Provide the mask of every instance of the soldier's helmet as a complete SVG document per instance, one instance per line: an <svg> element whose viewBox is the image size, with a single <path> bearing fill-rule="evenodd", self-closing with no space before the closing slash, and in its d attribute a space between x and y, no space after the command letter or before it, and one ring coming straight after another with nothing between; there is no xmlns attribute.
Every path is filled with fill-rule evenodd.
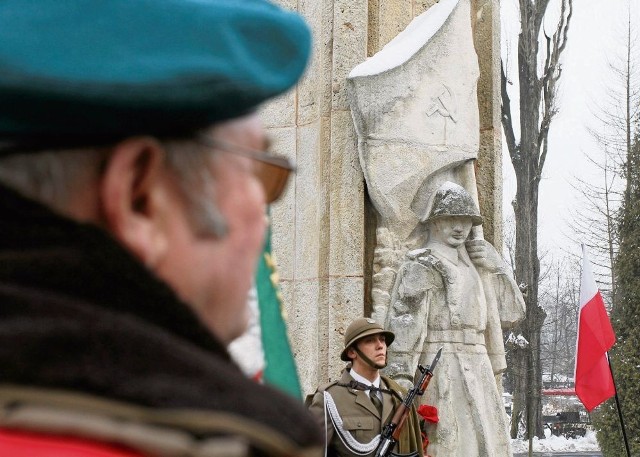
<svg viewBox="0 0 640 457"><path fill-rule="evenodd" d="M482 225L483 219L471 195L461 186L452 182L447 181L437 190L434 197L431 212L425 222L428 222L438 218L453 216L465 216L471 218L473 226Z"/></svg>
<svg viewBox="0 0 640 457"><path fill-rule="evenodd" d="M350 360L347 355L347 350L358 340L366 336L377 334L381 333L385 335L385 339L387 347L391 345L395 338L395 333L386 330L377 322L374 319L362 317L355 320L349 325L345 333L344 340L344 348L340 355L341 360L347 362Z"/></svg>

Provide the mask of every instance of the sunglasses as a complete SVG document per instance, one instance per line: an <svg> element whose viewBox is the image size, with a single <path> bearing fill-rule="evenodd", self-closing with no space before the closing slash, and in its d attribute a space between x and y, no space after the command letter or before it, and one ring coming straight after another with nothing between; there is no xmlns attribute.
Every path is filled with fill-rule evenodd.
<svg viewBox="0 0 640 457"><path fill-rule="evenodd" d="M260 182L265 192L266 200L267 205L273 203L281 197L285 189L290 176L295 170L295 166L292 161L285 157L271 154L267 151L254 150L202 135L197 136L197 142L207 147L213 148L221 151L246 157L256 162L252 172Z"/></svg>

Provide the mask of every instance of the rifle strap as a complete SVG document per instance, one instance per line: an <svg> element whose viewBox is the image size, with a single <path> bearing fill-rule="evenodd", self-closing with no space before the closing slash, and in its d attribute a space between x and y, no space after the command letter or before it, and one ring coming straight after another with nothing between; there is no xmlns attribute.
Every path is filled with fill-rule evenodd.
<svg viewBox="0 0 640 457"><path fill-rule="evenodd" d="M391 395L395 397L402 402L403 398L396 391L389 389L384 388L376 387L372 385L367 385L357 381L353 380L348 383L335 383L334 385L345 387L357 390L377 392L386 393Z"/></svg>

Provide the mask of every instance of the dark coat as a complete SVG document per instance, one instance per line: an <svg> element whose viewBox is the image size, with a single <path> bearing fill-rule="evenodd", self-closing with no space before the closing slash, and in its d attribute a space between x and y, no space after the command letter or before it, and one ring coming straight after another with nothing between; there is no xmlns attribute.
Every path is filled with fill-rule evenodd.
<svg viewBox="0 0 640 457"><path fill-rule="evenodd" d="M368 443L377 435L382 432L383 425L387 424L391 419L395 410L400 403L398 398L390 394L383 394L383 402L382 415L378 412L365 391L343 386L354 380L346 368L342 373L340 380L318 388L311 399L309 407L314 416L326 427L326 441L336 455L342 457L349 457L354 455L342 442L328 416L325 416L324 395L325 390L330 393L335 403L343 423L343 428L347 431L360 443ZM394 452L404 454L417 451L422 456L421 440L421 432L415 408L412 407L409 417L402 431ZM407 392L394 381L385 376L381 376L382 380L381 386L395 391L402 399Z"/></svg>
<svg viewBox="0 0 640 457"><path fill-rule="evenodd" d="M155 455L205 455L206 448L219 450L218 455L318 455L321 450L321 436L316 424L300 402L270 387L259 385L248 379L231 360L225 348L199 321L186 305L180 301L169 287L154 276L106 233L92 225L77 223L59 215L0 186L0 387L0 426L85 437L117 443Z"/></svg>

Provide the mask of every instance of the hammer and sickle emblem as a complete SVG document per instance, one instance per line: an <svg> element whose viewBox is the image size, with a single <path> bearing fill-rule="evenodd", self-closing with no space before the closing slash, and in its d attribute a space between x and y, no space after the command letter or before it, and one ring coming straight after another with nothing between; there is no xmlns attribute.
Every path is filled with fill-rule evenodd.
<svg viewBox="0 0 640 457"><path fill-rule="evenodd" d="M457 122L457 105L454 94L451 91L446 85L442 84L439 92L437 90L437 95L433 96L429 105L426 111L427 116L431 116L435 113L437 113L444 117L449 117L452 121Z"/></svg>

